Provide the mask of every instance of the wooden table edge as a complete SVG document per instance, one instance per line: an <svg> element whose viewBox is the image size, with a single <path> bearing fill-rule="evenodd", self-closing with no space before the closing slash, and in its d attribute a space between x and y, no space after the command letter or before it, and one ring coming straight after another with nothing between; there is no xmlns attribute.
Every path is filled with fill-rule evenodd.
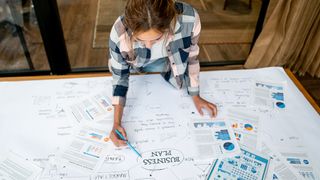
<svg viewBox="0 0 320 180"><path fill-rule="evenodd" d="M312 97L303 86L300 82L295 76L290 69L285 69L285 71L290 78L294 83L298 89L302 92L305 97L317 112L320 114L320 108L313 98Z"/></svg>

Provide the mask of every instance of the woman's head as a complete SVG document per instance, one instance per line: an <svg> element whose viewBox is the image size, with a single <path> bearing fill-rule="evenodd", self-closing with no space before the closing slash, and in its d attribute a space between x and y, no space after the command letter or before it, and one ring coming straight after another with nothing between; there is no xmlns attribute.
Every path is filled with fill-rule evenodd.
<svg viewBox="0 0 320 180"><path fill-rule="evenodd" d="M125 15L124 22L127 27L132 31L135 37L138 37L138 39L147 40L155 40L163 34L164 32L172 30L172 23L174 23L177 12L175 6L174 0L128 0L125 9ZM143 36L140 39L139 36Z"/></svg>

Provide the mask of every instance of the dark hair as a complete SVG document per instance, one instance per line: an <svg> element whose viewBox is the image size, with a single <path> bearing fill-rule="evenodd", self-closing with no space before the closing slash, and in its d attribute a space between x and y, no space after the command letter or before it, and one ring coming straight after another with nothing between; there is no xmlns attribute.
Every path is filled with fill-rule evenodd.
<svg viewBox="0 0 320 180"><path fill-rule="evenodd" d="M133 32L144 32L149 30L153 28L161 32L165 32L166 30L173 31L176 20L177 12L175 8L175 4L174 0L128 0L125 8L124 21L125 26L129 28Z"/></svg>

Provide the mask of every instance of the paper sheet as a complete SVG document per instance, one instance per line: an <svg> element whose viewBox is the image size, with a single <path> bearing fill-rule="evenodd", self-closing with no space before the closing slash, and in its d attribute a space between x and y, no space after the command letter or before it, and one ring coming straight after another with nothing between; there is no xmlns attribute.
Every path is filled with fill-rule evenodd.
<svg viewBox="0 0 320 180"><path fill-rule="evenodd" d="M199 158L210 158L215 159L225 157L232 157L236 155L240 154L240 149L235 137L233 131L230 127L225 121L218 120L210 121L203 121L193 122L193 136Z"/></svg>
<svg viewBox="0 0 320 180"><path fill-rule="evenodd" d="M302 179L302 177L298 172L298 171L291 166L289 165L291 164L287 163L283 156L276 150L277 149L271 146L273 145L268 145L264 143L263 143L261 151L262 153L266 154L271 157L271 161L270 166L268 173L267 179L279 179L284 180L288 179L293 180L297 180Z"/></svg>
<svg viewBox="0 0 320 180"><path fill-rule="evenodd" d="M81 122L85 122L92 121L96 123L108 123L108 121L113 121L113 108L109 93L105 91L104 91L82 100L81 101L71 105L70 107L71 111L72 114L79 123Z"/></svg>
<svg viewBox="0 0 320 180"><path fill-rule="evenodd" d="M260 136L261 133L260 128L260 118L257 112L254 111L248 108L246 109L242 109L237 108L239 109L229 109L228 112L227 117L235 134L236 139L240 144L241 145L246 147L250 149L257 149L258 146L261 141Z"/></svg>
<svg viewBox="0 0 320 180"><path fill-rule="evenodd" d="M253 105L258 106L265 108L281 110L286 108L285 95L285 82L281 83L266 82L260 81L256 81L254 85L254 92Z"/></svg>
<svg viewBox="0 0 320 180"><path fill-rule="evenodd" d="M310 180L314 180L319 179L319 178L315 172L312 160L306 152L304 148L294 148L296 149L288 148L281 148L280 151L281 155L284 156L284 157L289 164L297 170L304 179Z"/></svg>
<svg viewBox="0 0 320 180"><path fill-rule="evenodd" d="M76 168L83 171L91 172L96 172L100 167L104 160L106 153L110 150L111 144L109 136L110 129L104 129L100 126L101 127L87 126L83 126L77 133L73 140L70 143L70 144L59 152L61 160L70 166L74 166Z"/></svg>
<svg viewBox="0 0 320 180"><path fill-rule="evenodd" d="M212 175L209 174L210 178L208 179L216 180L221 179L236 180L240 179L253 180L264 180L267 173L269 162L269 157L260 153L255 152L250 150L241 149L242 154L233 158L228 158L220 160L219 159L215 165L214 163L213 171Z"/></svg>
<svg viewBox="0 0 320 180"><path fill-rule="evenodd" d="M249 105L252 92L252 85L253 81L252 77L246 75L241 77L235 76L231 77L221 76L212 76L204 78L201 82L201 87L206 87L208 88L203 88L201 92L202 96L213 102L215 102L219 109L220 110L224 108L231 107L246 107ZM211 90L214 89L214 91Z"/></svg>
<svg viewBox="0 0 320 180"><path fill-rule="evenodd" d="M7 152L6 154L2 154L0 160L0 178L2 179L15 180L32 180L37 178L40 174L42 170L41 168L26 160L12 152Z"/></svg>

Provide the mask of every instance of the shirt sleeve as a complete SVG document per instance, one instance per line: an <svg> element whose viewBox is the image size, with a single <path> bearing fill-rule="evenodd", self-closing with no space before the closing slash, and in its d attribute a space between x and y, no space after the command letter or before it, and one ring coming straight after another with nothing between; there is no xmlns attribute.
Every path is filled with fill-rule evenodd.
<svg viewBox="0 0 320 180"><path fill-rule="evenodd" d="M199 60L197 59L199 52L199 48L198 44L201 28L201 24L199 15L195 9L195 19L192 33L191 38L191 44L188 61L187 78L188 93L192 96L199 95L199 79L200 67Z"/></svg>
<svg viewBox="0 0 320 180"><path fill-rule="evenodd" d="M129 80L129 66L126 61L126 57L125 57L121 54L120 43L126 43L121 41L121 37L125 36L125 28L124 28L120 18L118 18L112 28L110 33L109 46L109 60L108 62L109 70L112 74L113 82L112 80L113 87L113 91L112 104L115 105L119 105L125 106L126 100L126 95L128 90Z"/></svg>

